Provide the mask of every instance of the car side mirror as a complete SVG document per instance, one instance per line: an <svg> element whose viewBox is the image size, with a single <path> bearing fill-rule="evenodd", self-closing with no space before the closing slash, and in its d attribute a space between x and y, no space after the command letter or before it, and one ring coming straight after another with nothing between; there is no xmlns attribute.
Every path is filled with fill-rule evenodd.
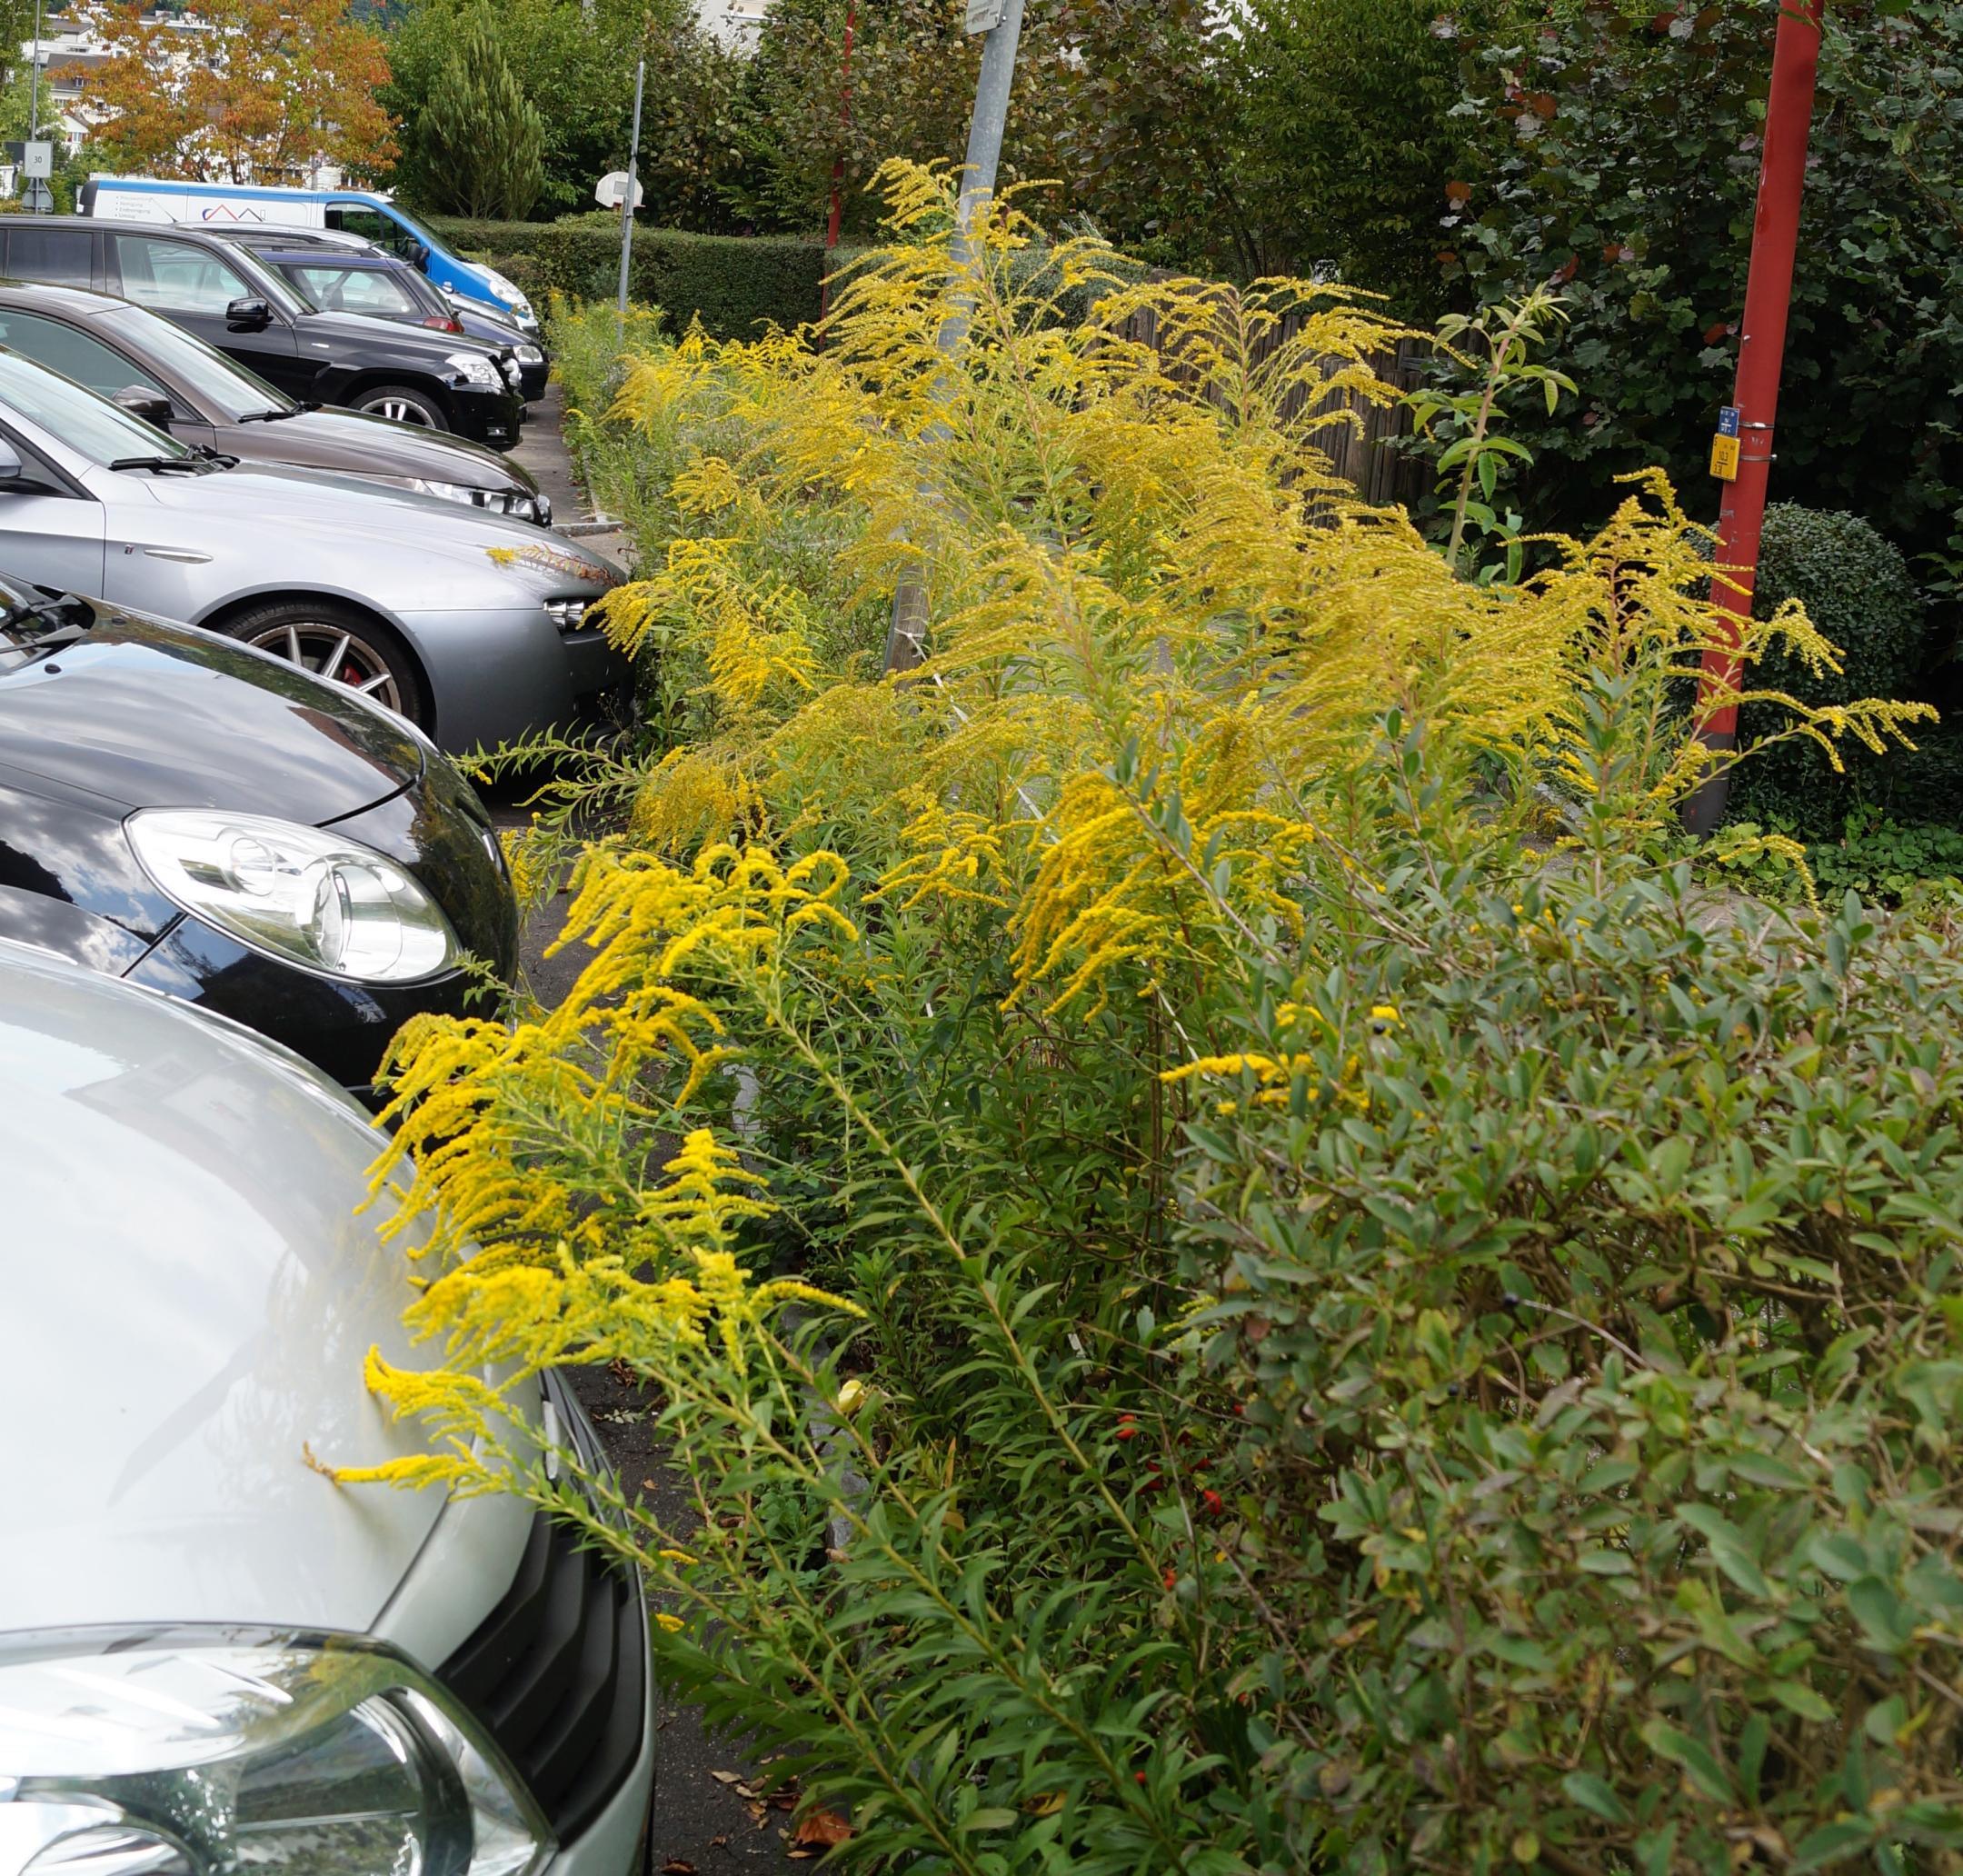
<svg viewBox="0 0 1963 1876"><path fill-rule="evenodd" d="M264 299L257 297L244 297L229 302L224 311L227 330L236 332L260 331L271 324L273 316L271 306Z"/></svg>
<svg viewBox="0 0 1963 1876"><path fill-rule="evenodd" d="M422 272L427 273L432 253L426 244L419 241L413 240L408 243L404 256L412 266Z"/></svg>
<svg viewBox="0 0 1963 1876"><path fill-rule="evenodd" d="M161 429L168 429L174 412L170 399L149 386L132 384L116 392L112 400L115 404L131 414Z"/></svg>

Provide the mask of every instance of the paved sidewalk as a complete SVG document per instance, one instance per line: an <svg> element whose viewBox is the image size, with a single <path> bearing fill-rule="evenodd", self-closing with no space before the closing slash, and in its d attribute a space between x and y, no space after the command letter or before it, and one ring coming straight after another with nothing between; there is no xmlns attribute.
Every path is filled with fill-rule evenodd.
<svg viewBox="0 0 1963 1876"><path fill-rule="evenodd" d="M556 378L550 383L544 396L531 406L516 448L508 453L511 459L531 473L552 504L555 527L582 539L583 544L632 570L632 544L625 532L604 517L595 517L588 493L579 481L563 434L563 391Z"/></svg>

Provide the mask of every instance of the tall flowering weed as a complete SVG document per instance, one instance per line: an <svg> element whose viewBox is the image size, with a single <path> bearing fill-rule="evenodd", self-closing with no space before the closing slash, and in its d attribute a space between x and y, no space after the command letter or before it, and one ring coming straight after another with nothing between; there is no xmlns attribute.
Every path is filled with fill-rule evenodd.
<svg viewBox="0 0 1963 1876"><path fill-rule="evenodd" d="M1540 542L1541 574L1516 585L1460 580L1400 514L1360 504L1321 453L1345 400L1390 401L1371 364L1400 334L1366 304L1307 284L1144 280L1094 241L1046 242L1011 200L955 264L949 176L893 165L889 244L855 266L824 334L641 341L573 389L652 502L640 578L610 599L607 629L637 659L657 747L570 770L521 852L542 893L573 865L564 947L583 970L558 1008L413 1024L398 1042L384 1179L406 1179L429 1371L371 1367L371 1385L433 1434L402 1480L522 1490L574 1517L659 1594L663 1671L855 1824L840 1861L952 1872L1244 1871L1819 1867L1842 1847L1903 1871L1962 1847L1948 1653L1960 1644L1955 1496L1957 1127L1963 1110L1958 967L1927 935L1880 931L1858 911L1713 914L1666 855L1673 806L1707 769L1682 691L1721 634L1704 537L1660 477L1640 480L1594 538ZM503 1425L500 1392L550 1363L603 1359L641 1376L689 1508L680 1520L532 1452ZM1791 735L1888 743L1913 728L1900 706L1789 707ZM880 674L889 600L903 578L925 590L925 660L896 681ZM1749 639L1833 656L1795 612ZM952 364L937 342L958 310L971 339Z"/></svg>

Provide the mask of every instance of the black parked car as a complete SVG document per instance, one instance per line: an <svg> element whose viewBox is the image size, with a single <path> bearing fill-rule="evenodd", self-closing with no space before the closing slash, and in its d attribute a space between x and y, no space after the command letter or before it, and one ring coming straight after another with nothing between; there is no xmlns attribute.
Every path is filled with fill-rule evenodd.
<svg viewBox="0 0 1963 1876"><path fill-rule="evenodd" d="M412 264L359 237L334 232L229 225L224 238L262 257L314 304L324 309L354 312L466 334L500 350L509 349L518 364L523 397L529 404L543 396L549 377L549 356L535 338L483 311L480 303L445 294Z"/></svg>
<svg viewBox="0 0 1963 1876"><path fill-rule="evenodd" d="M216 237L172 227L75 217L13 217L0 233L0 277L91 289L119 295L169 317L295 399L347 407L505 447L517 439L523 412L515 358L468 338L352 314L322 312L252 254Z"/></svg>
<svg viewBox="0 0 1963 1876"><path fill-rule="evenodd" d="M550 525L552 506L528 473L496 451L455 436L393 423L370 415L298 404L164 316L119 299L70 288L0 284L0 344L75 381L192 445L204 445L250 463L272 463L353 475Z"/></svg>
<svg viewBox="0 0 1963 1876"><path fill-rule="evenodd" d="M0 588L0 934L223 1013L295 1050L365 1099L389 1037L417 1011L461 1013L473 981L466 953L508 976L515 956L517 913L502 853L480 803L455 766L404 723L333 684L214 634L6 582Z"/></svg>

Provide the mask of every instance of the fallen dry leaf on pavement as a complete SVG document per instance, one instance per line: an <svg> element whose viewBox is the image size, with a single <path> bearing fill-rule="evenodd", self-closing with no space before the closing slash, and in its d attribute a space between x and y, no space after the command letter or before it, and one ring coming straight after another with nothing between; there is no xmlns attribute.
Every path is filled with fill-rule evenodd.
<svg viewBox="0 0 1963 1876"><path fill-rule="evenodd" d="M662 1865L662 1876L697 1876L696 1866L687 1861L678 1858L671 1858Z"/></svg>
<svg viewBox="0 0 1963 1876"><path fill-rule="evenodd" d="M711 1776L719 1782L728 1786L740 1786L744 1782L742 1774L737 1772L715 1769L711 1769Z"/></svg>
<svg viewBox="0 0 1963 1876"><path fill-rule="evenodd" d="M801 1845L832 1846L847 1841L854 1834L854 1827L838 1813L826 1810L820 1810L806 1814L796 1825L794 1841Z"/></svg>

